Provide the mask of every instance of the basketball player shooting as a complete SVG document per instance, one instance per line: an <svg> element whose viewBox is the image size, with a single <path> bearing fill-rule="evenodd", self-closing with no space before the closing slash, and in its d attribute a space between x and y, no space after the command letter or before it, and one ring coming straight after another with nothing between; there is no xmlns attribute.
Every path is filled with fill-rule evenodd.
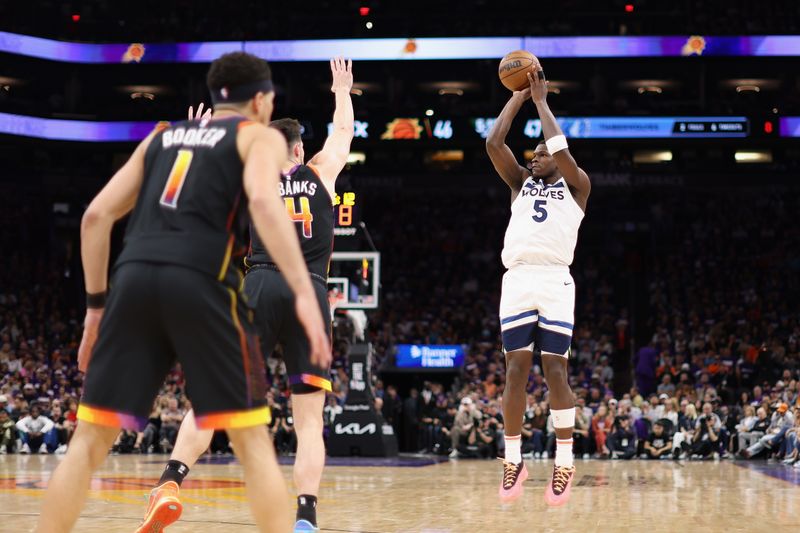
<svg viewBox="0 0 800 533"><path fill-rule="evenodd" d="M511 216L505 237L502 261L507 270L503 278L500 311L502 339L506 356L507 377L503 400L505 427L505 457L499 494L501 501L513 501L521 495L528 473L521 455L520 438L526 399L526 389L535 345L540 349L557 440L554 469L545 493L547 505L560 506L568 501L575 470L572 451L572 438L575 415L574 398L568 383L567 359L570 349L574 318L575 287L569 269L591 187L588 176L576 163L569 151L567 141L547 103L547 85L542 68L536 63L534 75L528 74L529 87L514 93L500 114L487 138L487 152L497 172L511 189ZM527 169L519 165L505 140L513 120L528 97L534 102L541 120L545 140L538 144Z"/></svg>
<svg viewBox="0 0 800 533"><path fill-rule="evenodd" d="M331 391L329 364L331 355L324 361L315 360L301 323L294 311L294 297L273 255L267 250L255 231L251 231L250 252L245 261L247 272L244 282L244 291L254 311L264 357L269 356L280 342L292 392L292 410L297 438L297 453L294 466L294 482L298 493L295 532L317 531L316 505L325 459L323 411L326 391ZM283 134L289 146L288 160L282 167L279 189L287 212L294 225L315 292L317 305L323 317L331 318L327 289L327 273L333 247L334 214L332 210L336 179L346 163L354 133L354 114L350 92L353 83L352 62L336 57L330 63L333 79L331 89L335 96L333 130L321 150L306 164L300 122L286 118L273 121L269 126ZM154 533L178 519L180 514L179 487L190 469L209 446L214 432L197 429L191 410L182 423L174 449L157 487L153 489L144 521L137 532ZM203 114L202 104L196 116ZM175 506L179 512L169 512Z"/></svg>
<svg viewBox="0 0 800 533"><path fill-rule="evenodd" d="M87 294L87 315L78 360L80 369L87 372L83 395L77 415L79 422L66 456L50 480L36 532L69 532L85 503L92 473L101 466L121 427L141 426L170 368L179 360L185 371L198 426L205 430L226 429L244 469L246 492L259 531L284 532L291 528L288 494L266 428L270 413L264 398L266 386L251 315L240 294L240 273L232 258L245 248L247 225L251 221L286 275L295 297L295 310L302 320L316 361L330 361L330 343L295 232L276 193L279 171L286 158L286 142L276 131L267 128L273 108L274 92L268 63L250 54L235 51L212 62L207 79L217 112L212 120L190 121L160 127L148 136L90 204L81 223L81 249ZM116 264L106 307L107 273L113 223L132 211L124 247ZM164 506L163 513L179 512L179 505Z"/></svg>

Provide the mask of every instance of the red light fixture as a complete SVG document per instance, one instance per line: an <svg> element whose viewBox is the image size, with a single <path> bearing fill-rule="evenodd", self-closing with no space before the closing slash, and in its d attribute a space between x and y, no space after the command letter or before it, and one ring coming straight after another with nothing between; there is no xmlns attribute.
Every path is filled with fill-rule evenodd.
<svg viewBox="0 0 800 533"><path fill-rule="evenodd" d="M364 6L359 8L359 12L362 17L368 16L370 12L370 8L366 6Z"/></svg>
<svg viewBox="0 0 800 533"><path fill-rule="evenodd" d="M632 13L634 10L634 5L632 4L626 4L625 7L625 11L628 13Z"/></svg>
<svg viewBox="0 0 800 533"><path fill-rule="evenodd" d="M72 21L75 22L79 22L81 17L80 14L72 14L71 17Z"/></svg>
<svg viewBox="0 0 800 533"><path fill-rule="evenodd" d="M764 124L764 133L769 134L773 133L773 123L770 121L765 121Z"/></svg>

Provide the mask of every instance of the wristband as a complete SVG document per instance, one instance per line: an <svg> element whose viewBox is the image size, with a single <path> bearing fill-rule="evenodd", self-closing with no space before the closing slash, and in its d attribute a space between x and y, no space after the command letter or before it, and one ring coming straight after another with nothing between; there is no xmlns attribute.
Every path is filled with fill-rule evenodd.
<svg viewBox="0 0 800 533"><path fill-rule="evenodd" d="M87 293L86 302L87 309L103 309L105 305L107 293L105 291L100 293Z"/></svg>
<svg viewBox="0 0 800 533"><path fill-rule="evenodd" d="M545 141L547 148L551 155L568 148L567 138L562 134L553 137Z"/></svg>

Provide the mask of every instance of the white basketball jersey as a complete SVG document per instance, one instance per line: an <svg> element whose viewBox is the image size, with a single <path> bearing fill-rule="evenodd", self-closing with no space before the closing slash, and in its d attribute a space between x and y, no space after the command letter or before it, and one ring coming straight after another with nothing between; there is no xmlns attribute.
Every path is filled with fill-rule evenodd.
<svg viewBox="0 0 800 533"><path fill-rule="evenodd" d="M506 232L502 257L503 264L508 269L518 265L561 265L568 266L572 263L579 229L584 214L573 198L565 180L561 178L554 184L548 185L530 176L524 183L520 192L512 204L510 221Z"/></svg>

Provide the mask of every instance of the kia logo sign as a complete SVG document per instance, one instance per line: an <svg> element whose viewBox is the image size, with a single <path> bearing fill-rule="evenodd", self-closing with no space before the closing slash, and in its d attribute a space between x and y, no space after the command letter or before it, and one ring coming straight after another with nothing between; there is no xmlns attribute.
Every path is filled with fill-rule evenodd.
<svg viewBox="0 0 800 533"><path fill-rule="evenodd" d="M377 433L377 427L375 423L368 424L362 427L359 423L351 423L346 425L338 424L335 425L334 430L336 434L356 435L373 434Z"/></svg>

